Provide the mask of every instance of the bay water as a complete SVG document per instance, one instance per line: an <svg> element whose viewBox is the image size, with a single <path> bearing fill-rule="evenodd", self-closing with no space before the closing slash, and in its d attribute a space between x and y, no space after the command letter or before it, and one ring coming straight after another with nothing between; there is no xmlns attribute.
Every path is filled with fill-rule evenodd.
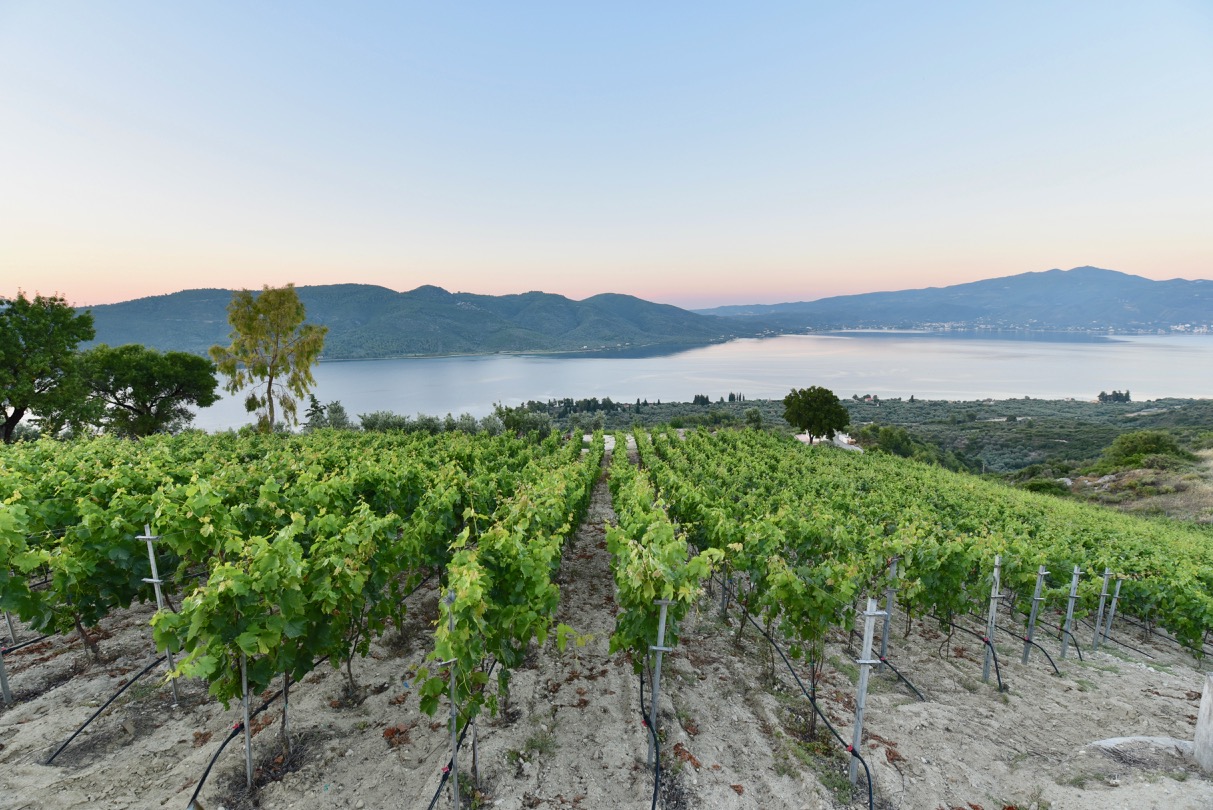
<svg viewBox="0 0 1213 810"><path fill-rule="evenodd" d="M1134 402L1163 397L1203 398L1213 396L1213 335L1108 336L1070 333L928 332L879 331L805 335L740 340L652 356L604 355L498 355L419 358L320 363L314 370L314 395L323 403L341 401L350 416L384 410L412 416L470 413L478 417L491 413L495 403L517 405L531 399L608 397L621 402L689 401L697 394L707 394L713 401L734 391L751 399L784 397L790 389L821 385L843 398L864 394L906 398L960 400L1021 398L1094 400L1100 391L1130 390ZM199 411L193 425L208 430L221 430L251 423L240 396L225 396L218 404Z"/></svg>

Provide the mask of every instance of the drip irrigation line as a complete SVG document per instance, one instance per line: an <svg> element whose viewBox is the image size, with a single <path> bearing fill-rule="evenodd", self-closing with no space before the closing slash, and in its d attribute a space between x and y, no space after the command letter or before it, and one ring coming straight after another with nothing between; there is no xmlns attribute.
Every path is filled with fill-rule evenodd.
<svg viewBox="0 0 1213 810"><path fill-rule="evenodd" d="M642 673L638 673L640 702L642 723L647 730L654 746L654 761L655 765L654 782L651 810L656 810L660 787L662 769L661 768L661 756L660 743L656 731L649 723L648 714L644 701L644 681Z"/></svg>
<svg viewBox="0 0 1213 810"><path fill-rule="evenodd" d="M1077 638L1072 633L1057 625L1051 623L1039 617L1037 622L1046 626L1050 627L1059 631L1059 639L1063 637L1061 634L1068 635L1074 644L1081 663L1083 660L1082 651Z"/></svg>
<svg viewBox="0 0 1213 810"><path fill-rule="evenodd" d="M1105 640L1145 656L1154 661L1156 657L1145 651L1114 639L1105 631L1100 637ZM1084 619L1078 620L1095 630L1094 626Z"/></svg>
<svg viewBox="0 0 1213 810"><path fill-rule="evenodd" d="M1040 650L1046 657L1057 675L1061 674L1058 668L1046 649L1038 643L1018 631L995 624L996 629L1002 630L1024 642L1030 644Z"/></svg>
<svg viewBox="0 0 1213 810"><path fill-rule="evenodd" d="M1203 643L1197 648L1189 646L1165 633L1155 635L1156 631L1151 631L1146 625L1135 620L1127 615L1122 614L1118 617L1127 623L1144 631L1151 632L1150 640L1158 639L1167 642L1176 646L1183 650L1196 655L1207 656L1211 654Z"/></svg>
<svg viewBox="0 0 1213 810"><path fill-rule="evenodd" d="M6 655L51 637L54 634L45 634L35 638L9 646L0 648L0 655Z"/></svg>
<svg viewBox="0 0 1213 810"><path fill-rule="evenodd" d="M993 643L987 636L957 624L950 620L946 620L939 617L934 614L928 614L937 620L955 629L968 633L981 640L986 646L992 654L998 687L999 692L1008 691L1001 678L1000 669L997 653Z"/></svg>
<svg viewBox="0 0 1213 810"><path fill-rule="evenodd" d="M453 764L453 755L443 768L440 782L436 791L428 806L428 810L434 810L445 786L450 776ZM464 727L458 738L457 744L457 748L462 746L463 741L472 724L470 721ZM492 672L496 668L498 661L495 659L489 669L486 677L491 678Z"/></svg>
<svg viewBox="0 0 1213 810"><path fill-rule="evenodd" d="M928 702L922 693L886 658L888 657L879 657L880 662L888 666L900 680L908 686L918 697L922 702Z"/></svg>
<svg viewBox="0 0 1213 810"><path fill-rule="evenodd" d="M244 729L244 722L237 722L233 726L228 736L220 745L210 760L187 805L187 810L191 810L201 806L197 804L197 798L219 756L231 741L237 737ZM270 706L276 699L282 695L283 691L279 689L259 706L249 714L250 721ZM328 659L328 655L316 662L313 667Z"/></svg>
<svg viewBox="0 0 1213 810"><path fill-rule="evenodd" d="M779 654L806 698L828 729L851 756L857 759L864 768L868 790L868 802L869 810L874 810L874 798L873 783L869 767L863 756L844 740L818 706L815 698L809 693L782 649L761 626L747 612L746 617Z"/></svg>
<svg viewBox="0 0 1213 810"><path fill-rule="evenodd" d="M154 660L136 675L129 680L108 700L99 708L57 748L46 761L46 765L52 764L55 758L94 720L102 713L137 680L148 673L157 665L166 660L167 656L161 656Z"/></svg>

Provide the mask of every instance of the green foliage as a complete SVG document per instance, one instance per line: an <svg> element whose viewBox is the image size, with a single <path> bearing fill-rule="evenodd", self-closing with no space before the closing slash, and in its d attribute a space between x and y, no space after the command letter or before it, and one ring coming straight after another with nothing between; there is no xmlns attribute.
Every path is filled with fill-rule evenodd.
<svg viewBox="0 0 1213 810"><path fill-rule="evenodd" d="M104 409L102 420L108 432L125 437L141 437L161 432L175 432L185 428L192 420L193 414L189 406L207 407L217 401L215 367L209 360L195 355L179 352L162 353L136 344L115 347L99 344L81 354L81 367L92 397L99 401Z"/></svg>
<svg viewBox="0 0 1213 810"><path fill-rule="evenodd" d="M1054 479L1042 478L1034 478L1028 480L1022 484L1022 488L1030 492L1060 496L1066 496L1071 494L1070 489L1060 482Z"/></svg>
<svg viewBox="0 0 1213 810"><path fill-rule="evenodd" d="M358 415L359 423L364 431L378 432L403 431L408 428L410 421L408 416L394 413L390 411L376 411L370 413Z"/></svg>
<svg viewBox="0 0 1213 810"><path fill-rule="evenodd" d="M357 429L340 401L334 401L326 405L322 405L313 394L309 394L309 406L305 413L306 420L305 429L311 431L327 428L338 430L348 430Z"/></svg>
<svg viewBox="0 0 1213 810"><path fill-rule="evenodd" d="M508 407L497 403L493 414L500 420L505 430L519 436L524 436L531 433L537 433L543 436L552 431L554 424L552 418L547 414L530 409L524 406Z"/></svg>
<svg viewBox="0 0 1213 810"><path fill-rule="evenodd" d="M352 660L367 652L370 641L401 621L401 596L430 571L450 561L457 537L473 543L491 522L476 519L513 506L512 543L522 543L533 503L551 504L546 520L558 527L579 518L577 493L593 482L592 453L576 471L576 488L545 477L581 461L580 447L453 432L435 437L325 431L300 436L255 434L153 436L137 443L105 438L84 442L30 442L10 447L0 471L0 604L41 631L83 631L117 607L152 598L147 548L136 538L148 523L162 538L155 546L162 579L180 608L154 618L156 643L181 654L176 674L206 678L214 695L225 702L239 696L239 659L246 658L252 687L259 691L282 671L301 678L323 654L344 665L353 684ZM33 576L46 579L45 588L27 587ZM512 572L499 578L502 583L523 581ZM497 627L517 626L496 616ZM183 574L206 571L201 580Z"/></svg>
<svg viewBox="0 0 1213 810"><path fill-rule="evenodd" d="M959 454L918 438L909 432L906 428L898 426L884 426L872 423L864 426L854 433L853 437L861 447L940 466L951 470L963 471L971 469L970 463Z"/></svg>
<svg viewBox="0 0 1213 810"><path fill-rule="evenodd" d="M782 399L785 407L784 418L788 423L809 434L810 438L823 437L833 440L835 433L847 428L850 418L849 413L832 391L821 386L813 386L807 389L794 389Z"/></svg>
<svg viewBox="0 0 1213 810"><path fill-rule="evenodd" d="M616 451L612 461L610 484L618 523L607 527L607 547L615 560L616 599L622 609L616 615L616 628L611 640L611 652L631 650L634 669L639 672L651 645L656 644L660 613L653 600L669 600L665 641L667 646L676 645L681 621L702 591L702 584L724 556L719 549L708 549L699 554L690 555L686 536L677 530L656 499L652 485L628 459L626 453ZM647 444L647 434L636 433L637 445ZM618 435L615 447L624 448L625 436Z"/></svg>
<svg viewBox="0 0 1213 810"><path fill-rule="evenodd" d="M31 411L41 417L55 415L59 418L43 421L43 433L53 435L65 424L79 424L82 420L73 416L87 401L87 391L81 379L75 357L77 345L94 337L93 318L88 312L78 314L62 297L37 295L30 301L22 291L14 298L0 298L0 416L3 420L0 435L5 443L12 443L17 424Z"/></svg>
<svg viewBox="0 0 1213 810"><path fill-rule="evenodd" d="M1114 469L1128 469L1145 467L1162 468L1177 461L1195 461L1195 456L1180 448L1175 438L1166 432L1155 430L1145 430L1119 435L1103 453L1103 467L1110 467Z"/></svg>
<svg viewBox="0 0 1213 810"><path fill-rule="evenodd" d="M1170 434L1183 446L1199 447L1199 438L1213 421L1213 400L1166 399L1142 403L1103 403L1068 400L1009 400L961 401L881 399L878 404L847 399L844 403L850 412L853 425L872 423L905 428L915 439L939 448L942 453L952 453L972 470L1009 474L1033 465L1045 465L1060 474L1095 463L1118 435L1145 429L1163 430Z"/></svg>
<svg viewBox="0 0 1213 810"><path fill-rule="evenodd" d="M460 710L460 725L475 716L487 701L483 688L488 677L479 665L490 654L501 664L500 687L508 699L510 672L523 663L529 642L545 643L559 602L559 591L552 579L558 567L564 540L575 530L588 505L591 489L599 474L605 439L598 433L589 452L582 455L580 441L559 445L553 437L538 446L546 449L522 471L511 498L503 500L491 519L483 522L479 516L451 542L452 557L447 568L447 592L437 626L431 659L452 662L456 704ZM430 714L436 713L442 685L426 671L420 708ZM566 629L558 632L558 639L566 642L572 634ZM485 526L475 537L471 536L476 526Z"/></svg>
<svg viewBox="0 0 1213 810"><path fill-rule="evenodd" d="M853 596L883 589L889 558L899 558L898 595L912 615L931 613L945 618L980 608L984 596L973 584L989 578L995 555L1002 555L1003 586L1013 592L1031 593L1039 564L1056 571L1111 569L1124 579L1121 604L1131 613L1164 626L1185 644L1196 647L1213 624L1213 548L1205 531L1121 515L1067 499L1049 498L878 453L851 454L828 447L803 448L767 433L750 431L695 432L682 440L658 434L652 443L637 442L643 465L671 514L697 547L725 550L725 564L746 572L754 589L745 602L750 611L790 619L780 624L809 652L829 626L850 624ZM1100 582L1089 578L1079 585L1079 610L1088 612L1099 598ZM1051 585L1045 596L1062 604L1066 590L1064 579Z"/></svg>
<svg viewBox="0 0 1213 810"><path fill-rule="evenodd" d="M304 396L315 382L311 369L323 348L327 327L304 323L306 312L291 283L282 288L264 287L260 295L244 289L234 294L228 309L232 343L230 347L212 346L209 353L221 372L229 379L224 388L233 395L249 385L254 388L246 398L246 410L257 413L259 429L271 431L277 423L276 406L281 409L282 420L289 425L297 423L297 398Z"/></svg>

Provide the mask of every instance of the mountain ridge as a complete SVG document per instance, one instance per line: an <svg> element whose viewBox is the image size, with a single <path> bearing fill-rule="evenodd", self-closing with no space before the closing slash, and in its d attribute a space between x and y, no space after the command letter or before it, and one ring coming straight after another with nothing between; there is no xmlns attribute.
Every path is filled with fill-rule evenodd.
<svg viewBox="0 0 1213 810"><path fill-rule="evenodd" d="M742 320L759 319L783 330L865 328L987 328L1071 331L1152 331L1186 325L1213 326L1213 282L1178 279L1156 281L1114 270L1085 266L1064 270L1057 268L940 287L856 294L768 305L735 305L694 311L698 313Z"/></svg>
<svg viewBox="0 0 1213 810"><path fill-rule="evenodd" d="M511 352L563 352L617 350L644 347L702 345L753 334L752 328L732 320L702 315L618 293L605 293L579 301L537 291L498 296L451 292L431 284L400 293L378 285L346 284L296 287L309 322L329 327L323 358L330 360ZM204 354L211 345L231 343L226 309L234 291L208 287L78 309L92 312L98 344L140 343L163 351L174 350Z"/></svg>
<svg viewBox="0 0 1213 810"><path fill-rule="evenodd" d="M940 287L866 293L768 305L733 305L694 312L620 293L601 293L579 301L539 291L494 296L450 291L432 284L401 293L382 286L351 283L296 287L311 322L330 327L323 359L378 359L392 357L535 352L668 351L743 337L852 329L924 328L1065 331L1213 331L1213 281L1175 279L1160 281L1085 265L1071 270L1052 269ZM99 343L139 343L162 350L177 350L205 354L209 346L231 342L226 310L234 291L217 288L204 288L79 309L92 311Z"/></svg>

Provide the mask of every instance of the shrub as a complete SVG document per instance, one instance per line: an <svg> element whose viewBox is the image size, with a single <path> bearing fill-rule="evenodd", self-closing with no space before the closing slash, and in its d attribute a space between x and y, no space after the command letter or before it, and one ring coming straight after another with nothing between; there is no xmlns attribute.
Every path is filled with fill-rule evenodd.
<svg viewBox="0 0 1213 810"><path fill-rule="evenodd" d="M1106 463L1119 468L1137 468L1162 464L1173 465L1179 461L1195 461L1194 455L1180 448L1175 438L1166 432L1155 430L1144 430L1119 435L1104 452L1102 460ZM1153 463L1146 464L1147 459Z"/></svg>

